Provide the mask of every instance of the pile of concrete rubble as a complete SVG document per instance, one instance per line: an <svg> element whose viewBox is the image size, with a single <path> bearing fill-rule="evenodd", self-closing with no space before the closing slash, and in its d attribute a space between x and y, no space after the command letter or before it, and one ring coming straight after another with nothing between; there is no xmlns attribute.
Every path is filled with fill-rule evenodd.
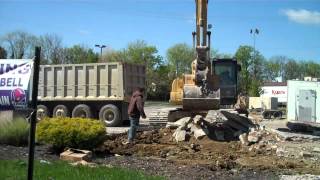
<svg viewBox="0 0 320 180"><path fill-rule="evenodd" d="M262 150L269 151L276 151L278 147L278 143L284 141L276 134L268 131L262 126L258 126L260 127L253 128L252 127L248 133L244 133L240 135L239 134L239 139L242 145L249 148L247 149L250 151L258 151Z"/></svg>
<svg viewBox="0 0 320 180"><path fill-rule="evenodd" d="M212 111L205 117L198 115L194 117L186 117L179 120L173 123L168 123L166 128L176 129L173 135L173 139L177 142L186 141L193 136L196 139L200 140L205 137L216 140L221 141L240 140L241 144L250 151L258 151L263 150L271 153L277 151L278 147L278 143L284 141L284 140L275 133L273 133L267 130L262 126L255 124L248 118L233 112L219 111Z"/></svg>
<svg viewBox="0 0 320 180"><path fill-rule="evenodd" d="M185 141L190 137L194 136L195 139L200 139L206 136L212 139L221 141L225 141L238 139L239 135L249 132L250 129L257 127L250 119L235 112L227 111L219 111L213 110L209 111L206 117L199 115L192 117L185 117L173 123L168 123L166 128L176 129L173 135L174 140L178 142Z"/></svg>

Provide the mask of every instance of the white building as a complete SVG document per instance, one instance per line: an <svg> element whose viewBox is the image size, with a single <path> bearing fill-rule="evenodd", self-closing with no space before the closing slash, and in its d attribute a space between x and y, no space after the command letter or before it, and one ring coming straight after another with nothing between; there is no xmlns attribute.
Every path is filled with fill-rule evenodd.
<svg viewBox="0 0 320 180"><path fill-rule="evenodd" d="M278 99L278 101L279 105L286 106L287 102L287 94L288 96L287 87L287 83L285 82L267 82L269 83L264 83L262 87L261 86L262 91L261 93L261 97L274 97Z"/></svg>

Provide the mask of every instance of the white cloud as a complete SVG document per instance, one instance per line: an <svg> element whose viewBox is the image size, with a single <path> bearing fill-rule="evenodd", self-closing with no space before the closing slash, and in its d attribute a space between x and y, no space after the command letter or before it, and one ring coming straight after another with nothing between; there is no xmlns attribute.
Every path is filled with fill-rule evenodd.
<svg viewBox="0 0 320 180"><path fill-rule="evenodd" d="M283 12L288 18L290 20L297 23L306 24L313 24L320 25L320 12L316 11L311 11L303 9L296 10L294 9L286 9L288 10L284 10Z"/></svg>
<svg viewBox="0 0 320 180"><path fill-rule="evenodd" d="M82 35L89 35L91 33L89 31L85 30L79 30L78 33L80 33Z"/></svg>

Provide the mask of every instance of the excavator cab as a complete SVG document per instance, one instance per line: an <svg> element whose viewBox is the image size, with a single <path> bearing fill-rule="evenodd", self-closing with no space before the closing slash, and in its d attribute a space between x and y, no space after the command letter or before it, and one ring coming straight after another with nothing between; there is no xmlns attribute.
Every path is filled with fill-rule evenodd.
<svg viewBox="0 0 320 180"><path fill-rule="evenodd" d="M218 76L219 80L220 98L220 106L225 107L227 107L235 104L237 100L238 90L238 74L241 69L241 67L237 62L235 59L214 59L212 62L212 68L215 75Z"/></svg>

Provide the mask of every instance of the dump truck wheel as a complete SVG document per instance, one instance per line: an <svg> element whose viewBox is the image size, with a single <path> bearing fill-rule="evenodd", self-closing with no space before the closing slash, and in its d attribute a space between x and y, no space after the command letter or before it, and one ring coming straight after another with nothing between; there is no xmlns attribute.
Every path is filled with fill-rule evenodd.
<svg viewBox="0 0 320 180"><path fill-rule="evenodd" d="M267 111L264 111L263 114L262 114L264 119L271 119L271 113Z"/></svg>
<svg viewBox="0 0 320 180"><path fill-rule="evenodd" d="M58 105L54 108L53 113L53 117L69 117L70 115L69 116L69 111L67 107L64 105Z"/></svg>
<svg viewBox="0 0 320 180"><path fill-rule="evenodd" d="M277 119L281 119L282 115L282 112L278 111L273 113L273 117Z"/></svg>
<svg viewBox="0 0 320 180"><path fill-rule="evenodd" d="M104 122L106 126L113 127L121 124L122 123L122 119L121 118L119 109L114 105L110 104L109 104L102 107L99 112L99 119L103 122Z"/></svg>
<svg viewBox="0 0 320 180"><path fill-rule="evenodd" d="M91 118L92 116L91 110L90 107L84 104L79 104L81 105L77 105L73 110L72 113L72 117L75 118Z"/></svg>
<svg viewBox="0 0 320 180"><path fill-rule="evenodd" d="M44 119L44 118L49 116L49 112L47 107L44 105L38 105L37 108L37 120L39 121L43 119Z"/></svg>

